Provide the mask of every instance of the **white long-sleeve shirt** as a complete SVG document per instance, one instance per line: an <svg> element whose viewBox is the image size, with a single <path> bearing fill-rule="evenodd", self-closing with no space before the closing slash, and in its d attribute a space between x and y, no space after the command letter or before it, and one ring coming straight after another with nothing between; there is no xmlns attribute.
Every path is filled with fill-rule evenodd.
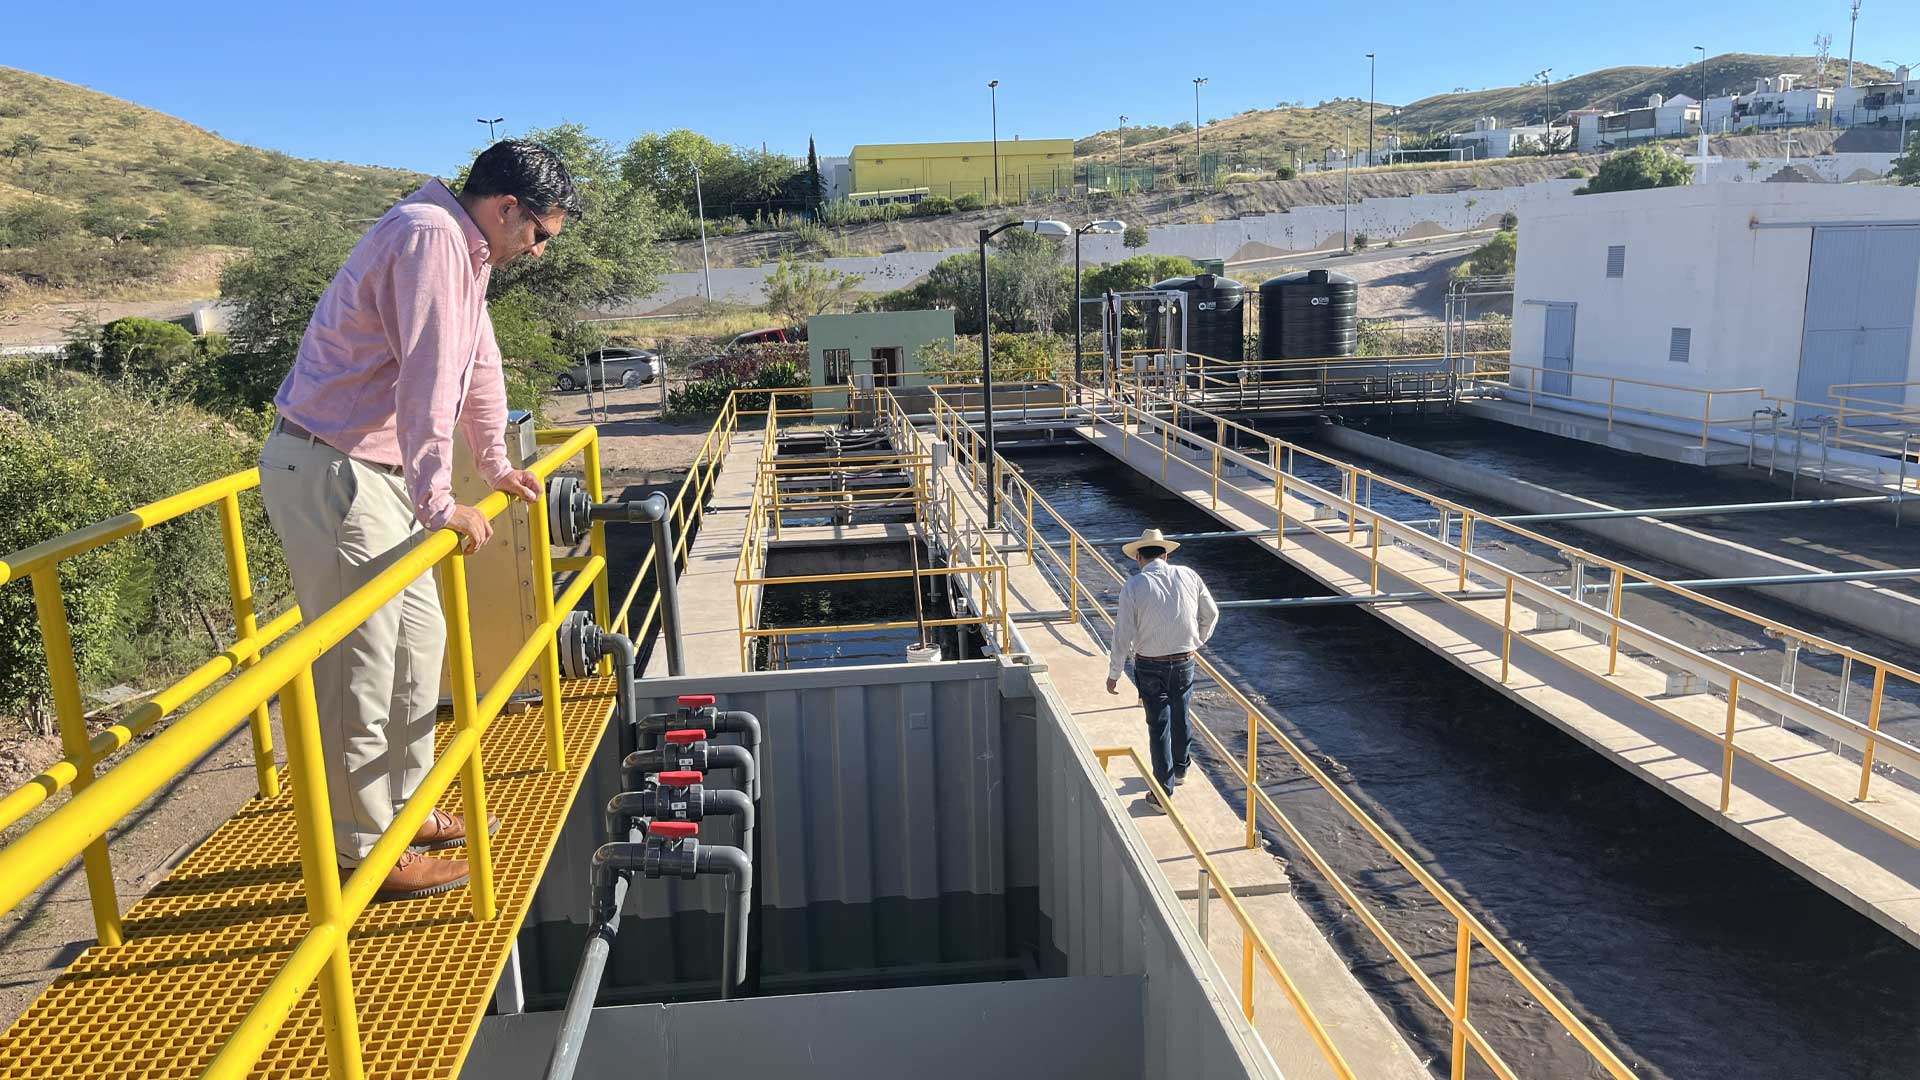
<svg viewBox="0 0 1920 1080"><path fill-rule="evenodd" d="M1146 564L1121 590L1109 665L1109 679L1119 679L1127 659L1133 655L1162 656L1195 651L1210 638L1218 622L1218 607L1200 576L1189 567L1170 565L1163 557Z"/></svg>

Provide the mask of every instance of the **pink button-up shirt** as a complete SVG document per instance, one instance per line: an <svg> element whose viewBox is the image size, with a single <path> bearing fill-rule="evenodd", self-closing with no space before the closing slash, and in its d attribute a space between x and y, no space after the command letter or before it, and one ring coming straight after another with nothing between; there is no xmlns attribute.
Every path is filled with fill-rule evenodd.
<svg viewBox="0 0 1920 1080"><path fill-rule="evenodd" d="M493 485L513 470L503 440L507 404L500 359L485 301L490 272L486 239L446 186L436 179L392 208L364 235L324 293L303 338L295 362L274 400L279 412L337 450L359 460L401 468L418 521L430 531L444 526L455 508L451 487L451 436L459 426L485 478Z"/></svg>

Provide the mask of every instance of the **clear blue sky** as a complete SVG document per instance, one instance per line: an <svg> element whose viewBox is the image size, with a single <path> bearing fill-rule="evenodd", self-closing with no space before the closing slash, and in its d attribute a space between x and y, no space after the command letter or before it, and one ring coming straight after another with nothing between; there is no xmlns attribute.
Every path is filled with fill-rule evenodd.
<svg viewBox="0 0 1920 1080"><path fill-rule="evenodd" d="M1613 64L1687 64L1697 42L1713 52L1811 53L1816 33L1832 33L1834 54L1845 63L1848 0L1754 0L1684 4L1635 0L1575 4L1488 0L1479 4L1246 2L1217 4L1011 0L879 5L726 0L687 4L648 0L539 4L262 3L258 0L19 2L6 14L0 63L71 81L176 115L233 139L304 156L452 173L485 139L474 117L506 116L506 133L572 120L619 144L647 131L689 127L725 141L804 155L809 133L828 156L856 143L987 138L989 79L999 78L1000 137L1075 137L1128 121L1169 124L1193 118L1193 76L1205 76L1203 119L1288 100L1368 95L1366 51L1379 54L1379 101L1401 103L1454 88L1516 84L1549 65L1557 79ZM1864 0L1856 58L1920 61L1920 5L1910 0Z"/></svg>

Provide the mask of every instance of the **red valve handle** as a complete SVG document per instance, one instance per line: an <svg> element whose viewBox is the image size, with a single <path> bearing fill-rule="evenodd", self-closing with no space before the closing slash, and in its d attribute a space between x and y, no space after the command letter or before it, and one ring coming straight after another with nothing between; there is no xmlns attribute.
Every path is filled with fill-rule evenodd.
<svg viewBox="0 0 1920 1080"><path fill-rule="evenodd" d="M715 706L717 699L715 695L680 695L677 699L678 705L684 708L699 708Z"/></svg>
<svg viewBox="0 0 1920 1080"><path fill-rule="evenodd" d="M703 772L688 770L686 771L664 771L656 775L658 780L663 786L683 788L695 784L703 783Z"/></svg>
<svg viewBox="0 0 1920 1080"><path fill-rule="evenodd" d="M696 822L656 821L647 825L647 835L668 839L683 839L697 836L699 827Z"/></svg>
<svg viewBox="0 0 1920 1080"><path fill-rule="evenodd" d="M667 743L677 745L687 745L701 741L708 737L708 733L705 729L690 728L669 730L664 733L664 738Z"/></svg>

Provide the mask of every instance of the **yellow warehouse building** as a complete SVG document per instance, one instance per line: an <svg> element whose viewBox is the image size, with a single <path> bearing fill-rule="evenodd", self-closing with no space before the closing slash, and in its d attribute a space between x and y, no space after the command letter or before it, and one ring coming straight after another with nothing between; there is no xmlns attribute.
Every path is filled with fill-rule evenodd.
<svg viewBox="0 0 1920 1080"><path fill-rule="evenodd" d="M956 196L970 192L990 201L994 195L994 144L989 141L900 144L869 144L852 147L853 190L857 192L927 188L930 194ZM1073 141L1069 139L1016 140L1002 140L998 146L1001 200L1019 200L1030 194L1046 194L1069 191L1073 184Z"/></svg>

